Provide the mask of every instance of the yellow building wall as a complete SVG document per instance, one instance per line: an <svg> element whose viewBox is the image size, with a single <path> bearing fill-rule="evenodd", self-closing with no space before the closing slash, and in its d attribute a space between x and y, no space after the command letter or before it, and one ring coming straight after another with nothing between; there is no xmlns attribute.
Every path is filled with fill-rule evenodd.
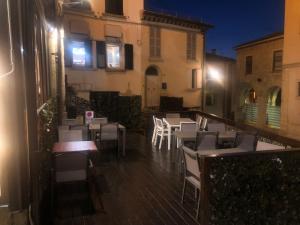
<svg viewBox="0 0 300 225"><path fill-rule="evenodd" d="M82 20L86 22L89 27L91 40L105 40L105 25L114 25L121 26L123 42L134 45L134 70L130 70L118 72L108 72L104 69L95 68L88 70L80 70L69 67L66 67L65 72L68 78L68 83L75 87L82 86L78 94L82 97L89 99L89 90L100 91L118 91L122 94L127 95L127 94L140 95L143 97L143 104L145 104L145 71L149 65L157 65L160 69L160 76L161 82L167 82L168 87L167 90L161 90L161 95L166 95L174 97L184 97L184 106L189 107L199 107L201 104L201 89L191 90L192 80L192 69L199 69L198 76L198 87L201 86L203 54L203 34L197 34L197 60L193 61L188 61L186 56L187 36L187 30L179 28L170 28L166 25L161 30L161 60L151 60L149 57L149 25L145 24L141 21L141 14L144 6L142 0L136 1L134 5L131 0L124 0L124 18L110 16L105 14L105 1L97 1L95 0L91 2L93 13L90 15L72 12L65 13L63 20L65 33L65 37L70 36L70 21L75 20Z"/></svg>
<svg viewBox="0 0 300 225"><path fill-rule="evenodd" d="M283 77L283 92L281 118L282 129L285 135L295 138L300 139L300 98L298 90L298 84L300 81L300 9L300 0L285 0L285 35L284 48L284 57L283 62L284 66Z"/></svg>
<svg viewBox="0 0 300 225"><path fill-rule="evenodd" d="M149 38L150 26L143 26L142 39L143 47L142 52L143 72L151 65L156 65L160 71L160 80L167 83L167 90L161 90L161 95L173 97L183 97L184 101L184 107L197 107L201 106L201 90L200 88L202 84L203 50L203 44L204 42L202 33L197 34L197 41L196 60L187 60L186 50L187 42L187 31L185 30L161 28L161 59L151 59L150 56ZM199 69L198 74L198 89L191 89L192 83L192 69ZM145 77L144 79L143 90L145 87Z"/></svg>
<svg viewBox="0 0 300 225"><path fill-rule="evenodd" d="M251 87L255 90L257 98L256 102L258 107L257 120L256 124L252 124L255 126L264 129L272 130L274 132L279 132L279 129L273 129L268 127L266 123L266 112L269 92L271 88L276 86L281 88L282 84L282 72L273 72L273 55L274 51L279 50L283 50L283 37L278 39L268 41L251 46L242 48L237 50L237 86L238 84L237 93L240 93L236 97L237 106L236 113L236 119L241 118L241 114L240 99L242 93L245 87ZM252 56L253 63L252 66L252 74L246 74L245 70L246 58L248 56Z"/></svg>

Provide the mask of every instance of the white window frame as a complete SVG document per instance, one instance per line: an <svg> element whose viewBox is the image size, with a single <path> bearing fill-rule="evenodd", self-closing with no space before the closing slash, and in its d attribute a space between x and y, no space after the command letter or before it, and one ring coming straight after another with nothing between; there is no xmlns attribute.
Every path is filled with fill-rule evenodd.
<svg viewBox="0 0 300 225"><path fill-rule="evenodd" d="M106 53L106 69L109 71L116 71L125 70L125 53L124 44L123 44L121 39L120 38L106 37L106 45L105 49ZM112 66L112 64L110 62L109 53L108 55L109 48L116 48L118 47L119 49L119 61L118 66Z"/></svg>

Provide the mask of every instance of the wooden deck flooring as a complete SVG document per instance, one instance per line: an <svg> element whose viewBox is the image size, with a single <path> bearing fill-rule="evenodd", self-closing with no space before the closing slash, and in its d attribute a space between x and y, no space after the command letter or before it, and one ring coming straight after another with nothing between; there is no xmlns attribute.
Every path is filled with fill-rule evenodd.
<svg viewBox="0 0 300 225"><path fill-rule="evenodd" d="M56 188L55 213L55 225L67 224L104 225L193 225L199 223L194 219L195 213L195 207L194 190L191 186L187 190L186 201L182 206L181 201L182 177L179 171L178 160L178 156L176 152L154 149L149 141L143 136L135 134L128 134L127 141L127 156L119 161L115 159L113 154L106 153L93 155L92 159L94 163L96 176L92 176L90 185L82 184L71 184L67 186Z"/></svg>

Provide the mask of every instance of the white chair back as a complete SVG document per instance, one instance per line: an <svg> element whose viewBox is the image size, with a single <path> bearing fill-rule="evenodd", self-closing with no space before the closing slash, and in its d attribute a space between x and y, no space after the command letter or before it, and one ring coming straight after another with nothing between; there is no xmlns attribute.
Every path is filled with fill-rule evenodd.
<svg viewBox="0 0 300 225"><path fill-rule="evenodd" d="M157 125L156 122L156 118L154 114L153 117L154 129Z"/></svg>
<svg viewBox="0 0 300 225"><path fill-rule="evenodd" d="M58 128L58 130L69 130L69 126L67 125L59 125Z"/></svg>
<svg viewBox="0 0 300 225"><path fill-rule="evenodd" d="M78 141L82 141L83 139L83 137L82 130L59 130L59 142L63 142Z"/></svg>
<svg viewBox="0 0 300 225"><path fill-rule="evenodd" d="M167 113L166 116L166 118L180 118L180 114L178 113Z"/></svg>
<svg viewBox="0 0 300 225"><path fill-rule="evenodd" d="M208 119L204 117L202 120L200 127L200 130L205 130L206 128Z"/></svg>
<svg viewBox="0 0 300 225"><path fill-rule="evenodd" d="M226 131L226 127L224 123L208 123L207 126L208 131L215 132L224 132Z"/></svg>
<svg viewBox="0 0 300 225"><path fill-rule="evenodd" d="M157 118L156 117L156 122L158 130L159 129L164 129L163 122L161 119Z"/></svg>

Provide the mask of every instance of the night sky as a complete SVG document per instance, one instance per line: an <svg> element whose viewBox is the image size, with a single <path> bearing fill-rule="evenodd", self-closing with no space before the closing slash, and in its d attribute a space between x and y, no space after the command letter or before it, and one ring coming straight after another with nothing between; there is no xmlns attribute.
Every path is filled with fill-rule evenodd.
<svg viewBox="0 0 300 225"><path fill-rule="evenodd" d="M215 27L207 32L206 45L208 53L212 49L217 49L218 54L231 57L235 57L235 52L233 47L239 44L256 39L274 32L283 31L284 15L284 0L184 0L145 0L145 9L177 15L186 18L193 19L214 25Z"/></svg>

